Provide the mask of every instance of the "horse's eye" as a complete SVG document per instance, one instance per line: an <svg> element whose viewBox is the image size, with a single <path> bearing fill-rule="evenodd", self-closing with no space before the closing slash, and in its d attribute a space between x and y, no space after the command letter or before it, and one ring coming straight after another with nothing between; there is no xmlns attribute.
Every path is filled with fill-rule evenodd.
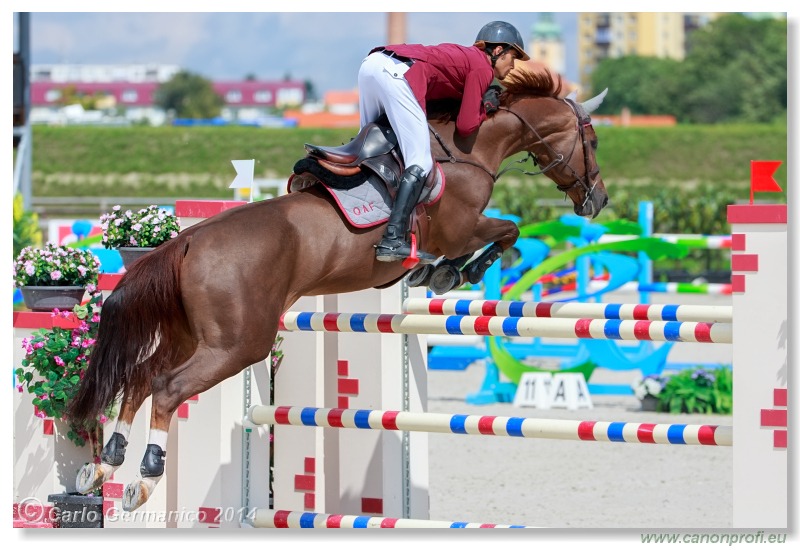
<svg viewBox="0 0 800 550"><path fill-rule="evenodd" d="M596 139L590 141L590 144L593 149L596 150L598 149L598 140Z"/></svg>

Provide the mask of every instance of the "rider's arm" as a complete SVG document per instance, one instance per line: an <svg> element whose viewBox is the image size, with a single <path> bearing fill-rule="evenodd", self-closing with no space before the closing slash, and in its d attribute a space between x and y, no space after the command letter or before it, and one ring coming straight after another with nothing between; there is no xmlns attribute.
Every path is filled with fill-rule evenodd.
<svg viewBox="0 0 800 550"><path fill-rule="evenodd" d="M459 113L456 120L456 128L458 133L462 136L467 136L477 130L482 122L486 119L486 114L484 110L482 101L483 95L488 88L492 81L493 76L491 72L481 71L473 71L468 74L465 83L464 92Z"/></svg>

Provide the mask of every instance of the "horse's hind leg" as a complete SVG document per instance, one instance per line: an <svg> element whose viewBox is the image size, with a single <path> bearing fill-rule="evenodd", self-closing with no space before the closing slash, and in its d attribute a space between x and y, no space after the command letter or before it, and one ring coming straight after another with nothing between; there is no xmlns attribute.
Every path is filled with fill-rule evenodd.
<svg viewBox="0 0 800 550"><path fill-rule="evenodd" d="M266 344L263 356L259 359L237 355L235 350L213 349L201 344L190 358L175 369L159 376L153 382L153 395L149 438L147 448L140 467L140 479L134 481L126 487L122 500L123 510L130 511L137 509L149 499L164 474L168 429L172 416L179 406L190 397L202 393L250 365L266 357L269 348ZM264 334L265 340L269 338L269 334Z"/></svg>
<svg viewBox="0 0 800 550"><path fill-rule="evenodd" d="M120 411L114 432L101 453L101 460L100 464L90 463L85 464L79 471L76 482L76 490L81 493L87 494L101 487L124 462L125 452L131 427L136 413L143 403L145 396L135 400L128 395L124 395Z"/></svg>

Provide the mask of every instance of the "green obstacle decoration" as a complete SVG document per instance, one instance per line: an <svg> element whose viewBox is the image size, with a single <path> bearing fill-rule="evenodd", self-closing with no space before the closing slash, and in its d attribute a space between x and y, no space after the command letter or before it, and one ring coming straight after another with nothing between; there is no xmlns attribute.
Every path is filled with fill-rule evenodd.
<svg viewBox="0 0 800 550"><path fill-rule="evenodd" d="M492 359L499 370L514 384L518 385L523 374L527 372L552 372L552 370L546 369L524 364L510 354L498 341L500 337L489 337L489 347ZM559 373L578 373L583 374L584 378L588 381L597 365L590 360L573 367L558 370Z"/></svg>
<svg viewBox="0 0 800 550"><path fill-rule="evenodd" d="M621 252L644 252L653 260L667 258L678 259L684 257L688 252L688 247L682 244L669 243L654 237L648 237L608 243L595 243L569 250L545 260L535 268L528 271L502 296L502 300L519 300L523 293L530 289L541 276L553 272L583 255L602 251Z"/></svg>
<svg viewBox="0 0 800 550"><path fill-rule="evenodd" d="M543 275L553 272L583 255L600 252L644 252L653 260L667 258L682 259L688 252L688 247L683 244L676 244L663 241L657 238L648 237L608 243L596 243L569 250L548 259L526 273L502 296L502 300L517 300ZM520 379L525 372L540 372L546 370L524 364L514 357L503 347L498 337L490 337L489 348L492 360L502 374L515 384L519 384ZM557 372L580 372L588 382L597 365L589 361Z"/></svg>

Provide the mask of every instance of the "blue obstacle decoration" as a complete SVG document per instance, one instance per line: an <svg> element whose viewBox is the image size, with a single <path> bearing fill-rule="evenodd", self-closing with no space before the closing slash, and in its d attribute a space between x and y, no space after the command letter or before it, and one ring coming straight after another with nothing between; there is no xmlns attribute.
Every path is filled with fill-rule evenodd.
<svg viewBox="0 0 800 550"><path fill-rule="evenodd" d="M574 344L542 342L541 338L533 338L528 342L509 342L504 337L485 337L483 345L471 346L434 346L429 352L429 368L433 370L464 370L476 361L484 361L486 372L480 388L466 397L466 403L477 405L512 401L516 390L516 384L501 379L498 363L507 365L513 360L520 369L529 367L518 362L527 358L557 358L560 371L592 372L592 364L611 370L627 370L638 369L643 375L660 374L667 366L667 358L674 344L670 341L656 347L651 341L640 341L633 345L609 340L579 340ZM617 233L641 239L642 249L625 248L635 253L636 257L598 249L597 243L601 237L609 232L610 228L573 215L562 216L559 221L564 225L574 227L566 238L575 248L588 247L587 253L578 256L575 261L575 296L551 301L597 301L602 295L635 281L642 285L638 303L649 303L648 283L652 283L652 261L647 252L652 244L653 203L642 201L639 206L638 226L630 222L620 225ZM540 239L521 237L514 246L521 254L513 266L502 268L499 261L487 270L482 283L484 300L502 299L502 288L518 281L526 272L546 260L551 247ZM632 395L632 390L628 385L588 383L589 391L595 394L620 395ZM599 290L590 291L592 275L605 272L608 276L607 284ZM533 301L542 301L542 284L536 283L530 289ZM519 218L503 215L494 209L490 215L512 219L519 224ZM531 371L544 370L529 366Z"/></svg>

